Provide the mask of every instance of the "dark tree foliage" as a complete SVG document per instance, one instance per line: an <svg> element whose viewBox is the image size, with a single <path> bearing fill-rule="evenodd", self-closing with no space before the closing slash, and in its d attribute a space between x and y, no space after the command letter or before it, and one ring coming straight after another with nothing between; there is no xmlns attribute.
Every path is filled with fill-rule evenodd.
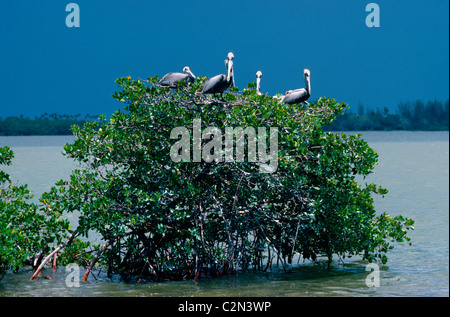
<svg viewBox="0 0 450 317"><path fill-rule="evenodd" d="M401 102L398 106L397 113L391 114L388 108L373 110L366 110L362 104L359 104L357 113L349 112L345 113L337 118L331 127L325 127L325 130L342 131L401 130L419 131L417 130L428 131L449 131L449 101L443 102L435 100L425 102L418 100L414 102Z"/></svg>
<svg viewBox="0 0 450 317"><path fill-rule="evenodd" d="M33 119L27 118L23 116L17 117L0 118L0 136L32 135L72 135L71 127L75 124L81 127L88 121L91 121L98 118L98 116L87 115L83 117L79 114L75 115L51 114L46 113Z"/></svg>

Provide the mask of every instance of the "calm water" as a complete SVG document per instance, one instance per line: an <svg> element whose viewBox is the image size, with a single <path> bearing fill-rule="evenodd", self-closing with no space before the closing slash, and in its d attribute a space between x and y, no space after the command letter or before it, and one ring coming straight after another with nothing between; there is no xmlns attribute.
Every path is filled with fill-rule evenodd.
<svg viewBox="0 0 450 317"><path fill-rule="evenodd" d="M409 233L414 245L396 245L389 257L387 265L380 267L380 286L368 288L365 282L367 276L366 263L355 259L346 259L344 264L335 263L330 270L306 262L289 274L279 272L263 273L248 273L211 280L139 284L128 284L101 276L96 280L91 277L89 282L81 283L80 287L67 287L65 281L67 274L64 267L55 272L45 271L51 280L41 278L35 281L28 281L32 273L27 270L14 275L7 275L0 283L0 296L253 296L449 296L449 132L366 132L362 135L378 153L380 162L369 180L390 190L385 198L376 198L376 207L379 212L387 212L393 215L400 214L415 219L415 230ZM74 137L0 137L0 146L9 145L16 152L12 167L3 167L18 183L27 183L35 195L34 200L61 178L66 179L77 165L62 155L63 145L72 141Z"/></svg>

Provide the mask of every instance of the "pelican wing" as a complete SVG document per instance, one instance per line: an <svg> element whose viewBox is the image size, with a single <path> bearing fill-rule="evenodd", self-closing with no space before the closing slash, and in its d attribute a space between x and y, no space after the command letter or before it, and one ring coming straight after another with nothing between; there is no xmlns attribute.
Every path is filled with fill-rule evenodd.
<svg viewBox="0 0 450 317"><path fill-rule="evenodd" d="M164 76L163 77L159 82L162 85L170 86L178 84L181 81L189 82L193 81L193 78L187 74L183 73L169 73Z"/></svg>
<svg viewBox="0 0 450 317"><path fill-rule="evenodd" d="M204 82L202 86L202 92L205 93L215 94L216 93L221 93L227 89L229 85L229 83L227 83L227 76L223 74L221 74L213 77Z"/></svg>
<svg viewBox="0 0 450 317"><path fill-rule="evenodd" d="M289 93L284 96L283 102L287 104L295 104L300 103L306 101L309 97L310 96L306 89L302 88L301 89L297 89L289 92Z"/></svg>

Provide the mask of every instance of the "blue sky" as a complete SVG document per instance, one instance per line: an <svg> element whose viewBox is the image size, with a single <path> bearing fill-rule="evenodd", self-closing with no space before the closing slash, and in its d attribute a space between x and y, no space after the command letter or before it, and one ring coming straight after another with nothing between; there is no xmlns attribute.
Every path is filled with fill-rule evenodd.
<svg viewBox="0 0 450 317"><path fill-rule="evenodd" d="M370 108L387 107L394 111L400 101L437 99L448 100L449 93L449 0L386 0L370 1L355 0L217 1L81 0L69 1L53 0L25 1L0 2L0 117L23 115L33 117L44 113L77 114L104 114L108 116L123 106L110 97L117 88L116 78L129 75L134 78L147 78L156 74L160 76L172 71L181 71L187 64L196 76L212 76L225 72L224 60L229 50L234 53L235 83L242 89L255 80L256 70L263 71L261 90L272 95L292 89L305 87L301 72L305 68L311 69L312 100L325 95L347 103L356 110L359 102ZM364 10L369 2L376 2L380 8L380 28L368 28L365 23L368 13ZM78 3L80 10L80 28L68 28L65 23L68 13L65 9L70 2Z"/></svg>

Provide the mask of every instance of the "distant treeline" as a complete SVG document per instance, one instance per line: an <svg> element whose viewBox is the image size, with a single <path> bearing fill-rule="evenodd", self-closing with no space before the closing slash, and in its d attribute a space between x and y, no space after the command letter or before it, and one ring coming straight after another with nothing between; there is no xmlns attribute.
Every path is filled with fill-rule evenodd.
<svg viewBox="0 0 450 317"><path fill-rule="evenodd" d="M382 130L408 130L445 131L449 131L449 101L442 102L434 100L426 102L420 100L412 102L403 102L398 105L396 113L390 113L388 108L372 110L366 108L361 103L357 108L357 113L351 108L342 115L338 116L331 126L324 127L324 130L331 131L359 131ZM72 135L70 128L75 124L83 127L85 122L98 119L98 115L88 115L82 116L79 114L73 115L49 114L45 113L39 117L32 119L21 116L17 117L0 118L0 136L27 135Z"/></svg>
<svg viewBox="0 0 450 317"><path fill-rule="evenodd" d="M324 130L343 131L357 131L380 130L413 130L436 131L449 131L449 101L442 102L435 100L431 100L426 102L418 100L411 102L401 102L397 107L397 112L392 114L390 113L388 108L372 110L366 108L361 103L357 108L356 114L352 109L347 110L343 115L338 116L331 126L324 127Z"/></svg>
<svg viewBox="0 0 450 317"><path fill-rule="evenodd" d="M0 136L36 135L71 135L72 133L70 129L75 124L82 127L87 121L92 121L98 119L97 115L89 115L82 116L81 114L71 115L63 115L54 113L50 114L45 113L39 117L33 118L35 119L27 118L22 115L18 117L14 117L0 118Z"/></svg>

